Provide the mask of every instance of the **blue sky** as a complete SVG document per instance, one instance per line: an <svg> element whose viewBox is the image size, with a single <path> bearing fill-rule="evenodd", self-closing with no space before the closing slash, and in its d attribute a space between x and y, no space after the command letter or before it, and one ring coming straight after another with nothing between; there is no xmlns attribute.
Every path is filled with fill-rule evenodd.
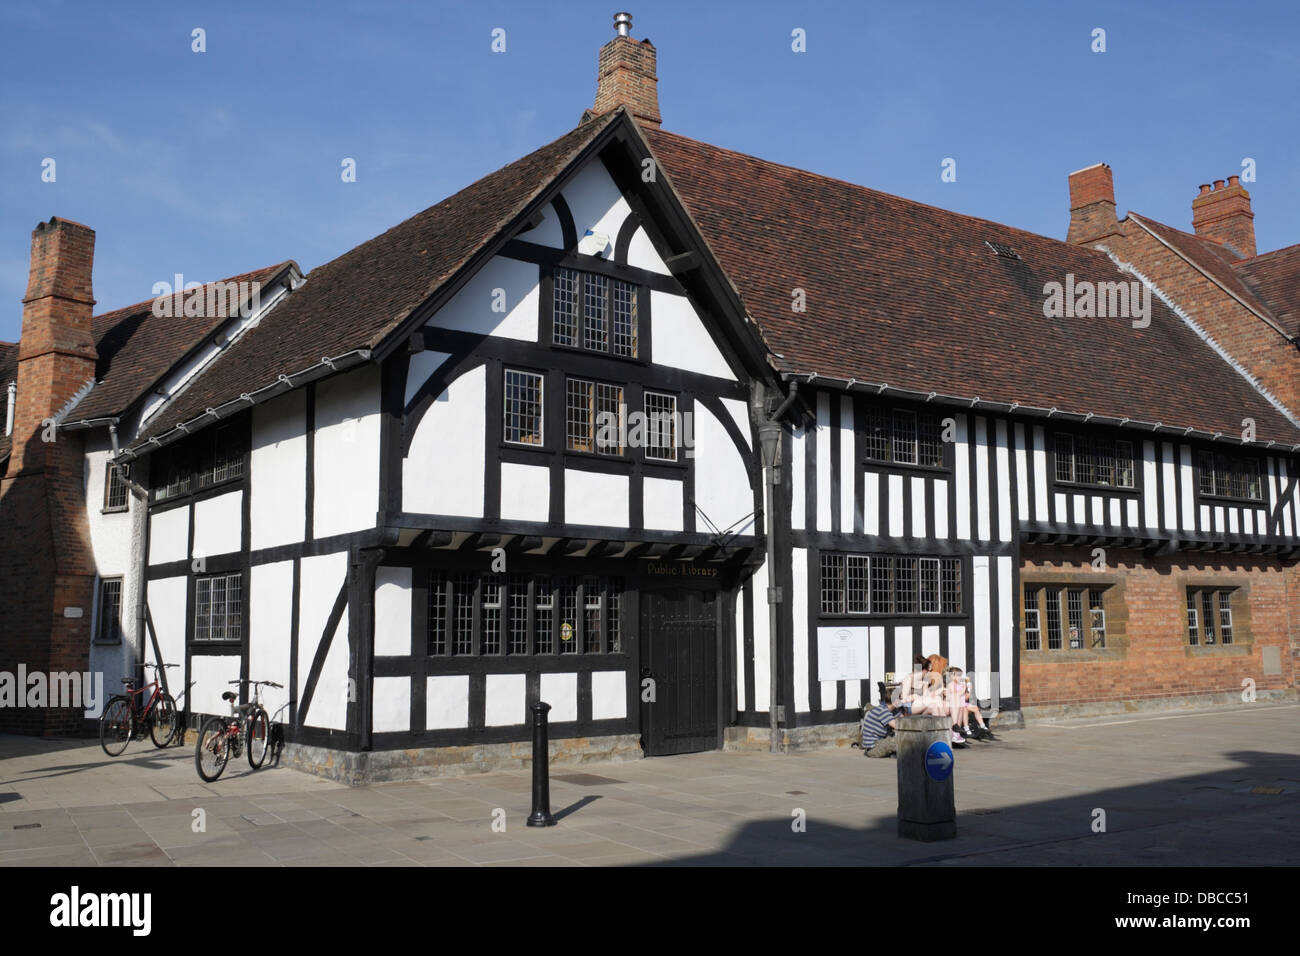
<svg viewBox="0 0 1300 956"><path fill-rule="evenodd" d="M157 281L218 279L292 257L308 271L571 128L594 99L597 49L609 39L618 2L88 3L0 0L0 340L18 338L32 227L54 214L86 223L97 231L95 286L98 313L148 298ZM1250 184L1260 251L1300 242L1300 142L1295 107L1300 66L1300 13L1293 2L1148 4L1081 2L648 3L631 0L635 36L656 44L665 129L943 207L1063 238L1068 220L1067 173L1100 160L1113 166L1118 204L1187 230L1197 184L1239 172L1244 157L1256 160L1258 181ZM957 181L941 183L941 161L957 159ZM357 182L340 181L345 156L357 160ZM191 52L191 30L206 30L206 53ZM506 53L491 52L492 30L506 30ZM1092 30L1106 30L1106 53L1091 52ZM807 52L791 52L793 29L806 30ZM56 182L41 182L42 160L56 160Z"/></svg>

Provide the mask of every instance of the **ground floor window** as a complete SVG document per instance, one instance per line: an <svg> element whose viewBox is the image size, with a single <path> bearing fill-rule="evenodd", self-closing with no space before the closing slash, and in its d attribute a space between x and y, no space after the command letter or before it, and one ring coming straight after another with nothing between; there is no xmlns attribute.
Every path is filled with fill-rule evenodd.
<svg viewBox="0 0 1300 956"><path fill-rule="evenodd" d="M195 615L193 636L195 641L238 641L242 639L242 575L238 573L197 578L195 584Z"/></svg>
<svg viewBox="0 0 1300 956"><path fill-rule="evenodd" d="M825 615L917 615L960 614L962 610L961 575L961 558L866 554L825 553L821 554L821 612Z"/></svg>
<svg viewBox="0 0 1300 956"><path fill-rule="evenodd" d="M428 579L427 649L430 656L587 654L622 653L621 614L624 578L611 576L560 576L521 574L456 573L432 569Z"/></svg>
<svg viewBox="0 0 1300 956"><path fill-rule="evenodd" d="M1231 603L1232 589L1187 588L1188 641L1191 646L1211 646L1217 643L1228 644L1233 643L1233 621Z"/></svg>
<svg viewBox="0 0 1300 956"><path fill-rule="evenodd" d="M99 618L96 639L98 643L120 644L121 632L122 578L114 578L101 581L100 594Z"/></svg>
<svg viewBox="0 0 1300 956"><path fill-rule="evenodd" d="M1050 586L1036 583L1025 585L1023 590L1024 638L1026 650L1051 650L1093 648L1104 648L1106 644L1106 614L1104 604L1106 588L1088 588L1064 586Z"/></svg>

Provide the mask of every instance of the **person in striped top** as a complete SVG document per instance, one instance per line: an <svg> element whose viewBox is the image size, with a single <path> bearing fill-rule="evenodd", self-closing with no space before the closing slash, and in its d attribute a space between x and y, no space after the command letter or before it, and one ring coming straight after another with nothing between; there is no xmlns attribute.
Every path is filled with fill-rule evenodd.
<svg viewBox="0 0 1300 956"><path fill-rule="evenodd" d="M863 715L861 730L861 746L866 756L873 757L886 757L896 754L896 737L889 735L897 716L895 704L888 700L883 700Z"/></svg>

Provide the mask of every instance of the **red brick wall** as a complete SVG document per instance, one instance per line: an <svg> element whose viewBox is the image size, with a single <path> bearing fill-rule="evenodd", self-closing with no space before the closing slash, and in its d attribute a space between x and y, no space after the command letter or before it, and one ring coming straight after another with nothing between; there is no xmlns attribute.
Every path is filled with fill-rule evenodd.
<svg viewBox="0 0 1300 956"><path fill-rule="evenodd" d="M1103 654L1043 652L1035 656L1021 650L1021 703L1025 707L1166 698L1242 692L1242 679L1251 678L1258 690L1280 690L1296 687L1300 661L1300 572L1267 556L1180 553L1150 560L1137 550L1107 549L1105 570L1092 570L1090 549L1048 546L1025 546L1021 579L1050 585L1055 580L1074 583L1080 576L1123 592L1122 609L1108 608L1108 651ZM1236 648L1250 642L1249 653L1241 657L1221 646L1211 652L1188 652L1186 589L1189 585L1235 587L1242 596L1233 606ZM1282 674L1268 677L1263 674L1263 648L1279 647ZM1023 649L1023 616L1019 632Z"/></svg>

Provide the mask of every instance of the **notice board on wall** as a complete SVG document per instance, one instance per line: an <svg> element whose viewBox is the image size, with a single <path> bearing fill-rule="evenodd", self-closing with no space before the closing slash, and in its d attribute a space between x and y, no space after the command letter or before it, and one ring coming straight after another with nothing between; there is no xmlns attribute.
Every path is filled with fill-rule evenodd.
<svg viewBox="0 0 1300 956"><path fill-rule="evenodd" d="M823 681L860 680L869 678L869 631L867 627L834 626L817 628L818 656L818 680Z"/></svg>

